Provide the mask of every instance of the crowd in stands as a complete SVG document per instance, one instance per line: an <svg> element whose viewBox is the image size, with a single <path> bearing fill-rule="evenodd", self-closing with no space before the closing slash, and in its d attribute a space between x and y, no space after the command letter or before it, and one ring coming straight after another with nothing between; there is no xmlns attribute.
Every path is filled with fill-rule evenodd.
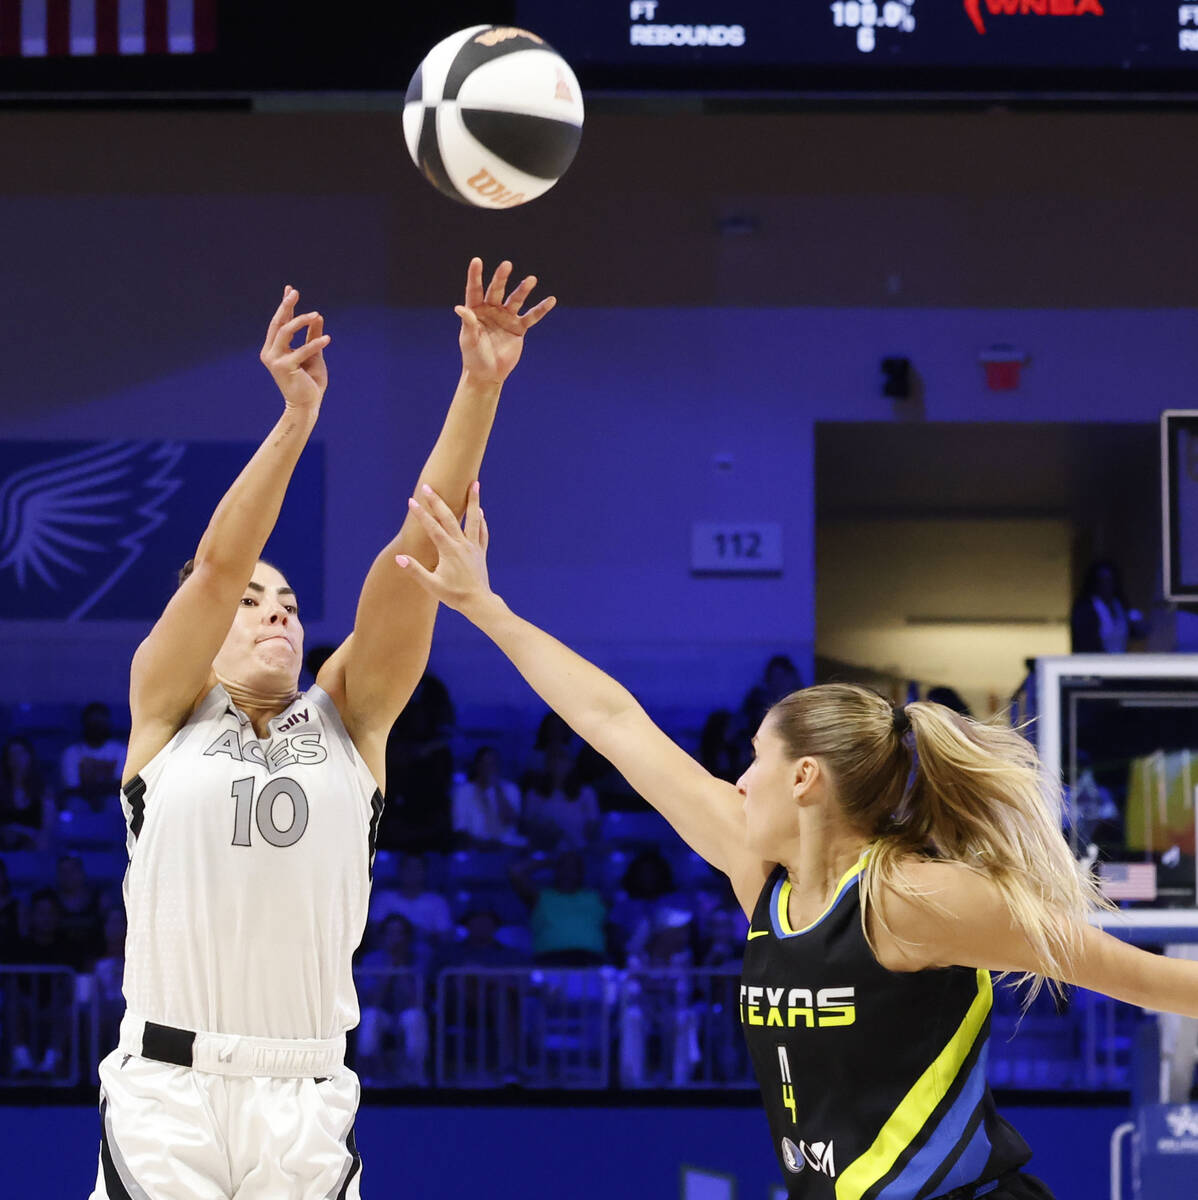
<svg viewBox="0 0 1198 1200"><path fill-rule="evenodd" d="M365 1071L389 1048L402 1047L400 1074L416 1083L426 1079L430 988L440 972L461 968L726 966L738 963L746 925L724 879L691 853L602 758L581 743L554 712L544 714L527 755L513 754L519 734L460 732L447 688L427 674L388 738L386 807L380 825L368 926L355 962L362 1010L357 1053ZM121 1012L125 919L121 894L126 836L119 791L126 749L108 705L92 701L72 718L56 705L57 727L44 714L22 721L0 712L0 958L0 966L67 967L88 981L107 1043L115 1040ZM60 1032L39 1026L56 1007L47 989L65 986L63 974L49 972L1 989L6 1010L0 1014L0 1075L53 1076L63 1062ZM704 732L700 754L727 779L736 779L748 761L755 723L773 700L800 685L791 661L778 656L737 709L714 715Z"/></svg>
<svg viewBox="0 0 1198 1200"><path fill-rule="evenodd" d="M397 721L388 740L386 803L378 831L374 883L367 927L356 961L362 1010L357 1049L365 1078L378 1058L399 1048L399 1074L415 1084L426 1080L429 1040L428 1013L436 977L452 970L605 966L640 973L668 967L735 968L742 952L746 923L724 878L690 852L603 758L580 741L555 713L545 713L526 754L520 732L458 730L449 691L429 673ZM67 728L0 720L0 917L0 965L66 966L89 980L106 1044L114 1042L120 1017L125 921L121 895L125 832L118 791L126 750L107 705L93 701L77 715L78 737ZM739 778L752 758L751 739L769 706L803 684L791 659L777 654L739 704L712 712L692 739L696 755L710 772L730 782ZM47 973L14 999L9 987L0 1021L0 1074L54 1075L63 1051L54 1032L41 1028L57 978ZM1096 600L1080 607L1121 618L1122 602L1110 599L1100 577ZM649 1020L656 1000L648 983L630 1020ZM929 690L927 697L968 713L959 695L946 688Z"/></svg>

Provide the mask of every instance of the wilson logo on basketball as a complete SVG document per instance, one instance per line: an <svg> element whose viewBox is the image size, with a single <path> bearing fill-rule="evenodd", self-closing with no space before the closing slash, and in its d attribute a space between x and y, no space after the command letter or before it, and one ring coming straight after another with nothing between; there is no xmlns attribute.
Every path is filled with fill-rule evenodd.
<svg viewBox="0 0 1198 1200"><path fill-rule="evenodd" d="M483 32L473 40L477 43L489 47L497 45L515 38L525 38L538 45L544 45L543 39L528 31L514 27L496 27Z"/></svg>
<svg viewBox="0 0 1198 1200"><path fill-rule="evenodd" d="M501 206L513 206L524 202L526 198L524 194L512 191L495 178L486 168L480 168L478 172L466 180L467 185L483 197Z"/></svg>
<svg viewBox="0 0 1198 1200"><path fill-rule="evenodd" d="M963 0L965 11L979 34L985 35L987 30L983 8L991 17L1010 16L1044 16L1059 17L1092 16L1103 17L1106 13L1100 0Z"/></svg>

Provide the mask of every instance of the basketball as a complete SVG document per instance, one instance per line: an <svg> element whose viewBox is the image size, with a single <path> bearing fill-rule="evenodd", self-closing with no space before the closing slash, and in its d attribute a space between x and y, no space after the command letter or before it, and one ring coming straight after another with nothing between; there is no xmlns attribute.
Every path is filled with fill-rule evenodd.
<svg viewBox="0 0 1198 1200"><path fill-rule="evenodd" d="M403 122L407 148L420 171L442 193L460 202L492 209L513 208L547 192L568 168L580 143L584 112L580 88L571 67L538 35L512 26L477 25L457 32L433 46L413 75L405 99Z"/></svg>

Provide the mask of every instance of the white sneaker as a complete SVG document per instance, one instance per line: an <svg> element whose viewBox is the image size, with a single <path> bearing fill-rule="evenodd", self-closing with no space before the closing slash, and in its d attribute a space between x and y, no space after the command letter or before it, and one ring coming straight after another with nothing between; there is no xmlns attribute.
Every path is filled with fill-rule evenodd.
<svg viewBox="0 0 1198 1200"><path fill-rule="evenodd" d="M23 1045L18 1045L13 1048L12 1065L13 1074L29 1073L33 1071L34 1066L29 1049Z"/></svg>
<svg viewBox="0 0 1198 1200"><path fill-rule="evenodd" d="M38 1065L37 1070L39 1074L49 1075L53 1075L57 1073L61 1062L61 1056L59 1051L54 1048L48 1048L45 1053L40 1064Z"/></svg>

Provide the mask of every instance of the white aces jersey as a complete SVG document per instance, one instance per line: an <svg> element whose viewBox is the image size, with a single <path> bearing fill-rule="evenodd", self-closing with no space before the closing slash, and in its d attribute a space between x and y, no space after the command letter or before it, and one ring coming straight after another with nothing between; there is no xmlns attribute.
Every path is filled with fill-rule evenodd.
<svg viewBox="0 0 1198 1200"><path fill-rule="evenodd" d="M259 740L250 722L217 684L178 733L123 790L130 860L124 886L128 925L123 993L131 1013L157 1023L197 1031L272 1038L334 1038L357 1024L360 1016L350 965L366 924L375 838L383 801L370 771L352 743L328 694L314 686L269 722L270 739Z"/></svg>

